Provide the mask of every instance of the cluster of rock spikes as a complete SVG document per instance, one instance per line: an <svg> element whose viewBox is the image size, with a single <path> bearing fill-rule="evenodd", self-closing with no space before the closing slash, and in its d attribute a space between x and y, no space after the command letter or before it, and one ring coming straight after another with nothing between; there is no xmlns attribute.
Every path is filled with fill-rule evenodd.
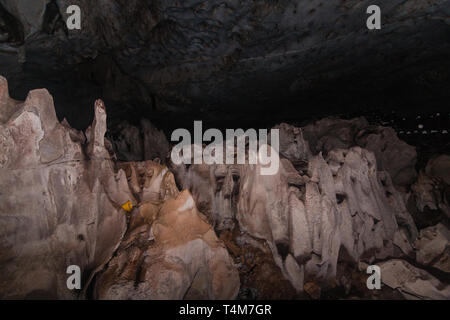
<svg viewBox="0 0 450 320"><path fill-rule="evenodd" d="M124 124L121 134L113 139L105 138L107 110L101 99L95 102L94 123L84 132L72 129L66 120L58 121L51 95L44 89L31 91L24 102L10 99L6 79L0 79L0 298L107 299L183 299L318 298L338 287L345 288L345 297L377 297L384 296L412 299L450 299L448 276L450 272L448 218L450 158L444 155L432 159L425 170L418 174L415 169L416 153L414 148L399 140L392 129L370 125L362 118L350 120L325 119L302 128L280 123L280 169L276 175L262 177L256 165L175 165L164 155L169 154L170 146L163 133L144 120L141 129ZM375 264L381 268L383 290L371 291L365 287L366 267ZM68 290L66 268L76 264L83 272L81 290ZM123 208L125 203L132 203L128 211Z"/></svg>

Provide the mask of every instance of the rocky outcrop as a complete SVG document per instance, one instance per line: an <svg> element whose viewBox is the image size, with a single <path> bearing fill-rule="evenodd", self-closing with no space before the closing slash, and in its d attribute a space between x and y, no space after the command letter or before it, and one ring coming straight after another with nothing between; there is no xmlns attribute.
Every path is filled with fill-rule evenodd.
<svg viewBox="0 0 450 320"><path fill-rule="evenodd" d="M408 209L411 213L418 227L423 228L436 225L439 222L447 221L450 217L450 186L446 181L446 175L448 175L448 169L447 156L443 155L430 159L425 169L420 172L417 181L411 187L411 191L408 195L407 200Z"/></svg>
<svg viewBox="0 0 450 320"><path fill-rule="evenodd" d="M77 293L69 290L66 285L66 268L71 265L77 265L82 269L83 288L88 285L93 275L106 264L120 242L126 228L126 222L121 207L123 203L134 198L129 190L125 174L122 170L117 171L105 147L106 115L105 108L101 100L95 103L95 120L87 136L87 145L83 134L57 121L52 98L46 90L31 91L24 103L12 102L7 96L4 78L0 81L2 96L0 105L10 112L2 112L3 119L0 126L0 228L2 236L0 243L0 298L61 298L68 299L76 297Z"/></svg>
<svg viewBox="0 0 450 320"><path fill-rule="evenodd" d="M299 298L305 294L315 299L337 285L350 292L356 266L371 264L381 265L383 284L408 299L450 299L448 286L443 276L449 273L448 188L448 156L442 155L431 160L414 183L416 154L414 148L400 141L391 129L367 124L364 119L340 120L329 118L301 128L282 123L274 128L280 131L279 170L273 175L262 175L262 164L220 165L163 163L170 148L164 134L144 119L138 127L125 124L107 138L107 110L101 99L95 102L93 124L84 132L73 129L66 120L59 122L56 116L52 98L46 90L32 90L24 102L10 99L6 79L0 78L0 242L0 299L25 298L170 299ZM82 269L82 288L78 291L68 290L66 268L76 264Z"/></svg>
<svg viewBox="0 0 450 320"><path fill-rule="evenodd" d="M390 175L394 183L399 186L408 186L414 182L417 176L415 168L417 157L416 149L399 139L395 131L391 128L386 127L369 125L367 121L363 118L357 118L349 120L326 118L304 127L302 129L306 140L310 143L312 151L316 154L320 152L326 154L334 149L346 149L355 146L359 146L373 152L375 156L379 170L387 171Z"/></svg>
<svg viewBox="0 0 450 320"><path fill-rule="evenodd" d="M374 153L359 147L350 147L346 149L330 148L325 156L321 152L314 156L310 154L308 144L302 137L301 129L280 125L280 154L286 158L280 158L280 167L276 175L260 175L259 165L172 165L176 177L182 186L192 192L194 198L219 233L237 228L252 239L262 239L269 246L276 264L298 292L302 291L305 279L316 281L326 286L335 282L337 265L341 260L356 263L361 260L370 262L394 256L413 255L412 245L418 233L412 218L406 209L402 196L395 188L388 172L379 170ZM247 245L258 245L247 240ZM311 146L315 146L316 142L312 141Z"/></svg>
<svg viewBox="0 0 450 320"><path fill-rule="evenodd" d="M106 299L232 299L237 296L240 284L238 273L224 245L216 236L213 229L197 209L194 200L188 191L178 192L172 173L164 166L147 161L143 170L132 163L125 165L134 190L139 190L141 203L132 213L130 219L130 227L119 249L105 271L98 278L95 285L95 298ZM139 172L146 172L140 176Z"/></svg>
<svg viewBox="0 0 450 320"><path fill-rule="evenodd" d="M427 272L413 266L404 260L394 259L380 264L381 272L381 278L382 282L393 289L399 290L406 299L415 300L419 299L422 300L446 300L450 299L450 286L444 284Z"/></svg>
<svg viewBox="0 0 450 320"><path fill-rule="evenodd" d="M419 238L415 241L415 247L417 251L416 261L425 266L430 266L445 272L450 273L450 231L443 224L439 223L437 225L423 229L420 232Z"/></svg>
<svg viewBox="0 0 450 320"><path fill-rule="evenodd" d="M161 299L204 298L231 299L237 296L239 288L239 276L223 244L216 236L211 226L205 221L188 191L178 192L172 175L165 166L153 162L115 163L113 145L106 138L106 107L100 99L95 102L94 121L85 133L72 129L66 121L58 122L52 98L46 90L31 91L24 103L9 99L6 81L0 77L0 105L1 109L0 138L0 299L42 298L67 299L91 297L92 288L96 289L96 298L107 299L122 298ZM81 268L81 290L68 290L66 269L73 264ZM121 207L128 202L135 208L127 219L126 211ZM106 266L106 271L96 276Z"/></svg>
<svg viewBox="0 0 450 320"><path fill-rule="evenodd" d="M146 119L141 119L139 127L131 125L126 122L119 124L117 132L112 139L112 142L116 156L118 161L135 161L152 160L165 161L169 150L169 144L166 137L163 132L154 127L150 121Z"/></svg>

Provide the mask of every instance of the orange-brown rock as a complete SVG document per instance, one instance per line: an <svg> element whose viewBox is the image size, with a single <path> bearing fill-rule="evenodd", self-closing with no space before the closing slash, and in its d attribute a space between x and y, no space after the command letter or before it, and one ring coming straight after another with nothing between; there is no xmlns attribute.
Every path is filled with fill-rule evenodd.
<svg viewBox="0 0 450 320"><path fill-rule="evenodd" d="M185 298L206 299L234 299L239 291L239 275L223 243L217 238L213 229L208 223L202 213L197 210L194 200L189 191L178 192L171 172L164 166L148 161L144 163L124 163L132 189L136 191L142 202L131 214L128 231L116 255L109 264L105 272L98 277L95 287L95 297L101 299L181 299Z"/></svg>

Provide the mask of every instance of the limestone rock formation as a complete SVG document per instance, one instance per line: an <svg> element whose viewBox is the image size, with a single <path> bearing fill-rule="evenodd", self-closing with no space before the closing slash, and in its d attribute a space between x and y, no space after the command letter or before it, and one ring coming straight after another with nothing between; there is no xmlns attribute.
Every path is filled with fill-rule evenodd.
<svg viewBox="0 0 450 320"><path fill-rule="evenodd" d="M0 298L75 298L78 292L69 291L66 285L66 268L71 265L78 265L82 271L82 287L87 286L93 276L110 258L125 232L126 222L120 206L126 201L135 199L129 190L125 174L122 170L117 171L105 147L106 114L102 101L97 101L95 107L95 119L88 136L88 145L83 144L84 135L57 121L52 98L46 90L35 90L30 92L24 104L11 101L7 95L6 81L2 78L0 82L2 117L0 124L0 231L2 235L0 243Z"/></svg>
<svg viewBox="0 0 450 320"><path fill-rule="evenodd" d="M58 122L52 98L46 90L33 90L24 103L9 98L5 79L0 78L0 104L2 117L0 128L0 299L42 298L63 299L89 298L93 287L97 290L97 298L172 299L190 298L231 299L236 297L239 289L239 275L226 249L197 208L193 199L188 191L179 192L172 175L165 166L150 161L144 162L116 163L111 142L106 139L106 107L100 99L95 102L94 121L85 133L72 129L66 121ZM82 273L81 290L69 290L66 282L69 276L66 271L70 265L79 266ZM135 208L128 220L122 205L129 201ZM106 264L108 268L99 277L95 276Z"/></svg>
<svg viewBox="0 0 450 320"><path fill-rule="evenodd" d="M450 218L450 186L446 181L448 173L448 156L442 155L429 160L425 169L420 172L417 181L411 187L411 191L407 199L408 208L413 216L416 223L420 228L428 227Z"/></svg>
<svg viewBox="0 0 450 320"><path fill-rule="evenodd" d="M238 273L224 245L216 236L213 229L197 209L194 200L188 191L178 192L172 173L164 166L147 161L144 170L134 163L126 164L128 175L131 183L140 195L140 206L132 212L127 233L119 249L105 271L98 278L95 285L95 298L104 299L230 299L236 298L240 285ZM144 176L138 172L145 172Z"/></svg>
<svg viewBox="0 0 450 320"><path fill-rule="evenodd" d="M417 176L415 166L417 159L417 154L414 148L398 138L396 132L391 128L379 126L370 126L364 118L357 118L349 120L326 118L302 128L305 138L310 144L314 154L321 152L325 154L334 149L345 149L355 146L359 146L373 152L375 156L379 170L387 171L396 185L407 186L413 183Z"/></svg>
<svg viewBox="0 0 450 320"><path fill-rule="evenodd" d="M431 266L445 272L450 273L450 231L443 224L439 223L437 225L423 229L420 232L419 238L416 240L415 245L417 252L416 258L419 263L426 266Z"/></svg>
<svg viewBox="0 0 450 320"><path fill-rule="evenodd" d="M407 211L401 196L395 189L388 173L377 170L376 160L373 153L358 147L354 147L347 150L340 149L331 151L324 160L321 155L317 156L310 162L309 169L311 180L306 186L305 205L313 247L312 260L306 265L307 270L316 269L319 274L326 275L328 279L335 275L335 270L338 259L354 261L365 260L370 262L374 259L385 259L386 257L408 255L412 253L412 243L417 236L417 231L412 218Z"/></svg>
<svg viewBox="0 0 450 320"><path fill-rule="evenodd" d="M208 217L218 232L237 228L252 239L264 240L271 250L274 260L284 275L298 291L303 291L304 278L317 281L326 286L335 282L337 265L341 261L349 261L355 264L362 259L369 262L394 256L414 255L412 245L418 234L414 221L406 208L401 194L396 190L388 172L379 170L374 153L359 147L351 147L347 149L331 148L324 157L321 153L314 156L309 153L308 143L303 139L300 128L295 129L285 125L279 126L285 134L280 134L280 154L289 158L281 158L279 171L274 175L260 175L259 165L172 165L176 178L183 187L191 191L195 200ZM310 142L313 147L319 140ZM349 140L355 136L348 133ZM297 164L296 168L290 160Z"/></svg>
<svg viewBox="0 0 450 320"><path fill-rule="evenodd" d="M419 300L425 299L442 300L446 300L450 299L450 285L445 285L426 271L417 268L403 260L395 259L384 262L380 264L381 272L381 281L388 286L401 292L406 299Z"/></svg>

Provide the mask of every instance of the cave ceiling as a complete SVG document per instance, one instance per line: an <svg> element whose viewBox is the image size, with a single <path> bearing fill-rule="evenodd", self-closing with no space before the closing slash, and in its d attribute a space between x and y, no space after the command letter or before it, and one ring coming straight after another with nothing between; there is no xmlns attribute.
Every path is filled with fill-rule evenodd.
<svg viewBox="0 0 450 320"><path fill-rule="evenodd" d="M175 126L190 117L213 121L234 121L273 122L321 113L363 112L371 108L380 108L387 112L393 109L408 113L423 108L430 110L442 108L442 101L448 101L450 77L450 1L425 1L381 0L376 3L382 8L382 30L368 30L366 25L368 1L317 0L211 1L193 0L182 1L168 0L153 1L137 0L34 0L32 6L25 0L0 0L0 73L8 79L12 97L23 100L29 89L47 87L54 97L59 118L66 117L73 126L83 128L92 121L92 102L99 97L104 98L111 122L148 115L162 125ZM68 30L65 23L68 16L65 9L73 3L81 7L81 30Z"/></svg>

